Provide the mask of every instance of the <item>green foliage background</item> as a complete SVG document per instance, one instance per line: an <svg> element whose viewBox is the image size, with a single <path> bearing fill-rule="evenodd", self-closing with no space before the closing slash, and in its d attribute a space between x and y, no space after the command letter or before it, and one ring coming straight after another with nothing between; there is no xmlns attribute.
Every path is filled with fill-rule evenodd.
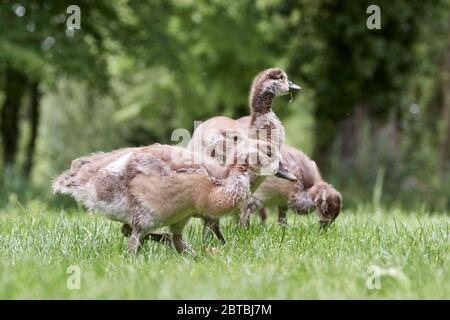
<svg viewBox="0 0 450 320"><path fill-rule="evenodd" d="M69 165L71 159L90 152L160 142L169 144L172 131L178 127L193 131L194 120L203 120L216 115L236 117L248 114L247 94L253 77L264 68L278 66L285 69L291 79L301 84L304 90L289 104L287 97L276 99L274 108L286 126L288 143L305 151L318 162L325 178L343 192L345 207L366 201L376 205L424 206L436 210L448 210L450 203L449 147L450 141L450 90L449 1L376 1L381 9L381 30L368 30L366 9L373 1L327 0L313 1L251 0L85 1L20 1L0 0L0 107L4 114L7 97L22 92L14 107L19 113L17 120L17 149L13 162L3 157L0 167L1 183L0 201L4 203L19 200L39 199L55 206L62 200L49 193L49 180ZM30 157L28 150L33 126L31 108L33 83L39 88L39 119L31 177L23 176L21 169ZM81 10L81 29L71 33L66 30L67 6L77 4ZM12 120L6 113L0 127ZM2 152L6 155L8 149L2 137ZM16 83L16 89L7 86Z"/></svg>

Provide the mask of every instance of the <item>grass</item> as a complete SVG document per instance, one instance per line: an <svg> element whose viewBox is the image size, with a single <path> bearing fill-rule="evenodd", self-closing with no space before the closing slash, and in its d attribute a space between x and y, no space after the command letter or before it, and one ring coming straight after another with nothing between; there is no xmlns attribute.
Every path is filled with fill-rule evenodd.
<svg viewBox="0 0 450 320"><path fill-rule="evenodd" d="M289 225L284 234L273 217L264 228L254 216L250 230L241 230L231 218L223 220L223 228L229 244L223 247L215 240L208 244L202 242L200 221L196 218L184 232L197 253L196 257L179 255L170 247L150 242L146 243L138 255L132 257L126 253L126 242L119 230L120 224L77 210L67 212L48 208L38 203L32 203L25 207L14 205L0 211L0 299L179 299L339 299L417 299L450 299L449 236L449 214L408 213L382 210L376 215L367 209L343 212L333 227L326 232L319 232L315 216L303 217L289 214ZM374 264L381 269L380 289L369 290L365 285L369 275L368 268ZM67 281L73 278L69 266L79 266L82 288L73 290L67 289Z"/></svg>

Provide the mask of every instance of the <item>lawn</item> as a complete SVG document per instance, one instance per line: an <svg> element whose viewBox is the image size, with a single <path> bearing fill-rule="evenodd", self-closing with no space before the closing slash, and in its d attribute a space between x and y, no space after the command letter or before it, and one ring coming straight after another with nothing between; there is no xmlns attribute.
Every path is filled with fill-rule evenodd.
<svg viewBox="0 0 450 320"><path fill-rule="evenodd" d="M231 217L222 222L228 244L224 247L215 240L209 243L202 243L201 222L196 218L185 230L186 237L197 252L197 256L179 255L170 247L150 242L146 243L136 256L126 254L126 241L121 234L119 224L87 213L81 209L67 211L51 209L35 201L24 208L16 204L0 210L0 299L65 299L70 298L99 299L242 299L358 299L399 298L412 299L450 298L449 235L449 214L410 213L392 210L375 213L369 209L345 210L337 220L335 225L325 232L319 232L316 217L289 215L289 226L284 233L273 218L263 227L254 216L249 230L242 230ZM379 289L369 289L365 283L375 284L373 269L380 272ZM76 289L76 276L80 272L80 289Z"/></svg>

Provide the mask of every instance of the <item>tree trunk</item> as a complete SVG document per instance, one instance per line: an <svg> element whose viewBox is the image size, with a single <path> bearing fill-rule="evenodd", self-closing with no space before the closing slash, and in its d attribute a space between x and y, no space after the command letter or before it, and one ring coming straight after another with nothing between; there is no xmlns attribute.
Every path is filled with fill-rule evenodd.
<svg viewBox="0 0 450 320"><path fill-rule="evenodd" d="M1 133L3 144L3 159L5 168L12 167L15 161L18 147L19 137L19 114L21 103L26 87L26 76L9 65L6 68L5 91L5 98L1 112Z"/></svg>
<svg viewBox="0 0 450 320"><path fill-rule="evenodd" d="M39 89L39 82L33 82L31 86L30 109L30 115L29 113L31 127L30 134L26 150L26 156L24 165L23 170L23 175L27 181L29 180L32 170L38 132L39 121L40 115L40 105L41 93Z"/></svg>
<svg viewBox="0 0 450 320"><path fill-rule="evenodd" d="M352 162L356 159L358 155L358 151L361 147L363 131L363 126L368 120L368 112L367 107L365 103L358 103L355 107L352 115L342 120L338 127L338 131L336 133L337 139L338 137L340 143L339 148L339 156L341 161Z"/></svg>
<svg viewBox="0 0 450 320"><path fill-rule="evenodd" d="M375 159L382 158L390 163L399 163L400 157L401 131L399 125L399 119L397 114L391 114L386 120L381 120L376 118L370 114L368 105L362 101L355 105L350 114L335 120L335 129L331 132L332 126L331 122L327 127L325 119L320 119L315 121L322 121L322 124L317 124L316 133L316 151L314 155L314 159L318 164L325 177L330 169L337 170L345 170L342 172L352 172L354 177L361 174L369 176L368 171L376 168L369 168ZM337 162L332 163L339 166L335 168L331 168L332 162L332 157L337 157Z"/></svg>
<svg viewBox="0 0 450 320"><path fill-rule="evenodd" d="M443 175L447 172L449 168L450 156L450 45L449 45L445 54L443 69L443 78L441 83L442 101L442 119L444 123L441 142L440 145L440 153L439 170L441 175Z"/></svg>
<svg viewBox="0 0 450 320"><path fill-rule="evenodd" d="M447 92L445 97L446 101L443 111L444 129L440 150L440 164L439 168L441 174L445 174L449 170L450 154L450 94Z"/></svg>
<svg viewBox="0 0 450 320"><path fill-rule="evenodd" d="M330 170L331 160L334 151L337 151L336 156L338 156L340 161L352 161L356 160L358 154L358 150L361 143L363 124L368 118L367 106L363 103L358 103L347 116L335 115L328 118L324 118L325 110L320 110L320 107L316 111L315 138L315 148L313 158L321 169L322 173L326 174Z"/></svg>
<svg viewBox="0 0 450 320"><path fill-rule="evenodd" d="M332 153L332 149L335 139L336 128L336 124L338 121L335 117L331 117L327 115L326 111L327 105L320 103L316 108L314 116L315 120L314 131L314 137L315 141L314 145L313 158L317 163L323 174L326 176L326 173L329 172L329 167L331 163L330 158Z"/></svg>

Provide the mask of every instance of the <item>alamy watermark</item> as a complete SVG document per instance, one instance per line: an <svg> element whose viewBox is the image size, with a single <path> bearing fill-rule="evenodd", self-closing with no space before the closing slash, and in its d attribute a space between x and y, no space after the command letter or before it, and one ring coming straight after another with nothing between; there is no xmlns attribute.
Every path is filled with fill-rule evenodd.
<svg viewBox="0 0 450 320"><path fill-rule="evenodd" d="M70 275L67 277L66 284L67 289L72 290L77 290L81 289L81 270L79 266L77 265L71 265L67 268L66 273Z"/></svg>
<svg viewBox="0 0 450 320"><path fill-rule="evenodd" d="M402 270L398 268L388 267L390 268L382 268L377 265L370 265L367 270L369 276L366 280L366 287L370 290L378 290L382 289L382 284L381 282L382 278L388 276L397 280L398 283L405 287L409 287L410 283L408 277L404 274Z"/></svg>
<svg viewBox="0 0 450 320"><path fill-rule="evenodd" d="M371 5L367 7L366 12L366 13L371 15L366 19L366 25L369 30L380 29L381 29L381 10L379 6L377 5Z"/></svg>
<svg viewBox="0 0 450 320"><path fill-rule="evenodd" d="M66 12L66 13L71 15L67 17L66 22L66 28L72 30L77 29L77 30L81 29L81 10L79 6L77 5L71 5L67 7Z"/></svg>
<svg viewBox="0 0 450 320"><path fill-rule="evenodd" d="M272 169L277 169L280 159L281 140L279 138L282 133L277 128L259 129L208 129L204 130L201 121L194 121L195 134L192 138L190 131L184 128L179 128L174 130L171 135L171 141L184 148L174 148L170 156L172 162L183 164L189 163L202 165L214 158L214 163L223 165L234 164L240 164L257 165L268 170L260 171L260 175L269 175L273 174ZM185 151L185 147L192 152L186 160Z"/></svg>

